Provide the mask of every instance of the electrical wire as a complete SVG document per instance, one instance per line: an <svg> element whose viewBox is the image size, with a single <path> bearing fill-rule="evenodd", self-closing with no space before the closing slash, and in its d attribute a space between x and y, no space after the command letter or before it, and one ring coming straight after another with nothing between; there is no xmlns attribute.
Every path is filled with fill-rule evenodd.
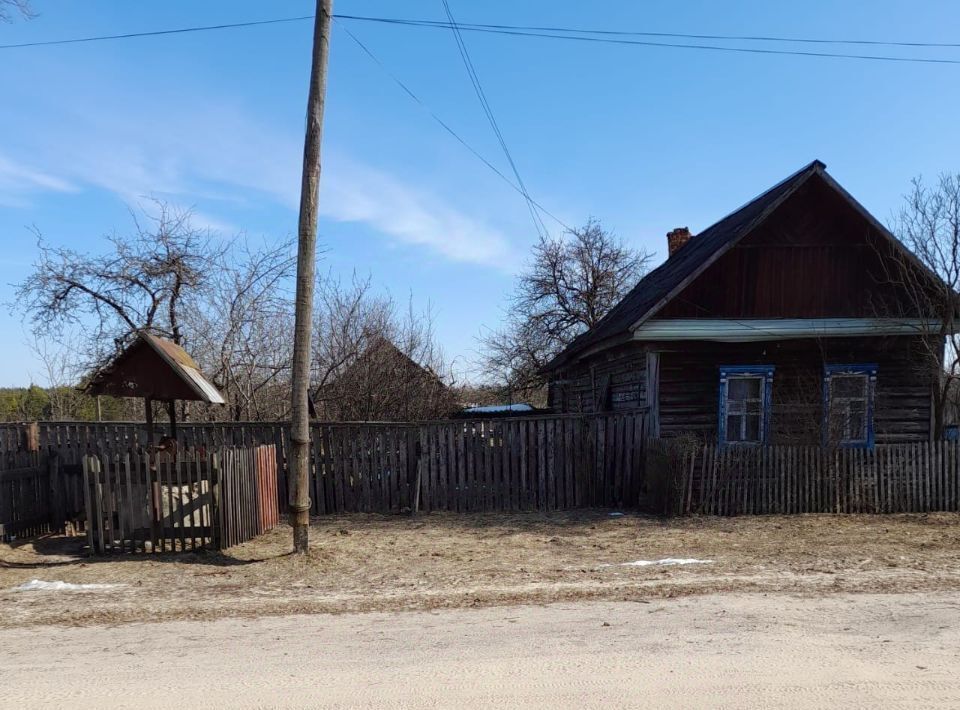
<svg viewBox="0 0 960 710"><path fill-rule="evenodd" d="M394 82L401 88L406 95L424 110L450 135L521 196L528 197L519 186L467 142L447 123L430 108L410 87L391 71L385 65L361 40L348 29L341 24L341 28L378 67ZM573 231L571 227L537 201L530 198L539 211L545 214L566 230Z"/></svg>
<svg viewBox="0 0 960 710"><path fill-rule="evenodd" d="M501 29L491 29L476 26L462 28L466 31L521 37L529 37L628 46L636 46L752 54L863 60L904 63L947 64L960 64L960 59L913 57L826 52L750 47L726 47L714 45L688 43L660 42L609 37L573 35L536 31ZM428 28L445 29L445 25L419 21L405 21L397 20L390 23Z"/></svg>
<svg viewBox="0 0 960 710"><path fill-rule="evenodd" d="M605 30L562 27L549 27L474 23L458 25L460 30L524 37L534 37L574 41L709 51L908 63L941 64L960 64L960 59L822 52L752 47L729 47L694 43L660 42L626 39L626 37L656 37L680 39L725 41L800 43L839 45L885 46L911 48L960 48L960 43L895 41L766 36L762 35L731 35ZM293 17L129 33L6 44L0 45L0 50L73 44L149 37L260 26L312 20L312 15ZM337 14L334 19L440 29L452 29L452 24L436 21Z"/></svg>
<svg viewBox="0 0 960 710"><path fill-rule="evenodd" d="M549 234L536 209L496 120L466 46L464 42L447 0L441 0L456 41L462 59L480 104L510 166L518 185L522 191L536 231L541 240Z"/></svg>
<svg viewBox="0 0 960 710"><path fill-rule="evenodd" d="M632 36L729 41L742 41L855 45L886 46L922 48L960 48L960 43L938 42L921 42L795 37L756 35L735 35L703 34L625 30L591 29L566 27L517 25L458 22L461 30L486 29L530 31L596 35L623 36ZM385 18L344 14L336 16L342 19L387 23L408 24L446 28L449 24L439 21L398 18Z"/></svg>
<svg viewBox="0 0 960 710"><path fill-rule="evenodd" d="M254 21L190 27L109 35L105 35L55 40L38 41L0 45L0 49L11 49L84 43L114 40L160 36L207 31L241 28L313 20L315 15L301 16Z"/></svg>

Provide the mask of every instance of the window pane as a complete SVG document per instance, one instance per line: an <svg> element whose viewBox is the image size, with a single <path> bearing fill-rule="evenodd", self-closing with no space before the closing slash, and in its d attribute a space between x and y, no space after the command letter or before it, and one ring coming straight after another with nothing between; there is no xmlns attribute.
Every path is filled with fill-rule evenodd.
<svg viewBox="0 0 960 710"><path fill-rule="evenodd" d="M863 413L857 413L851 412L848 422L848 430L846 434L846 439L854 441L861 441L866 439L865 417Z"/></svg>
<svg viewBox="0 0 960 710"><path fill-rule="evenodd" d="M750 415L746 417L746 434L745 441L756 442L760 441L760 415Z"/></svg>
<svg viewBox="0 0 960 710"><path fill-rule="evenodd" d="M741 425L743 417L734 415L735 416L727 416L726 421L726 440L730 442L742 441Z"/></svg>
<svg viewBox="0 0 960 710"><path fill-rule="evenodd" d="M761 388L762 384L762 378L758 377L731 377L728 381L728 400L760 399Z"/></svg>
<svg viewBox="0 0 960 710"><path fill-rule="evenodd" d="M828 422L830 440L835 442L860 443L866 442L869 423L868 418L870 392L868 374L837 374L830 377L830 408Z"/></svg>
<svg viewBox="0 0 960 710"><path fill-rule="evenodd" d="M866 398L867 375L842 375L832 377L832 393L834 397L843 398Z"/></svg>
<svg viewBox="0 0 960 710"><path fill-rule="evenodd" d="M828 423L829 430L828 435L830 441L836 442L844 439L846 425L845 416L834 403L832 406Z"/></svg>

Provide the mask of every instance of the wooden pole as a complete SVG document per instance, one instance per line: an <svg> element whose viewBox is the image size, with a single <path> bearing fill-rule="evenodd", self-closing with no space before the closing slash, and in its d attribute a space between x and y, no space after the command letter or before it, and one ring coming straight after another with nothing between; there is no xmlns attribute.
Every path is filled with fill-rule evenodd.
<svg viewBox="0 0 960 710"><path fill-rule="evenodd" d="M169 415L170 428L171 430L170 437L176 441L177 435L177 424L176 405L174 400L169 400L167 404Z"/></svg>
<svg viewBox="0 0 960 710"><path fill-rule="evenodd" d="M149 449L154 443L154 430L153 407L153 401L151 397L146 397L144 401L145 403L145 418L147 430L147 436L146 447Z"/></svg>
<svg viewBox="0 0 960 710"><path fill-rule="evenodd" d="M63 501L63 493L59 455L55 450L48 452L49 496L50 523L53 531L59 532L64 530L65 517Z"/></svg>
<svg viewBox="0 0 960 710"><path fill-rule="evenodd" d="M309 401L308 394L310 373L311 331L316 252L316 244L322 129L332 13L332 0L317 0L314 33L310 84L309 88L298 228L298 247L291 405L291 447L292 471L289 502L294 551L301 554L307 552L310 507L309 488Z"/></svg>

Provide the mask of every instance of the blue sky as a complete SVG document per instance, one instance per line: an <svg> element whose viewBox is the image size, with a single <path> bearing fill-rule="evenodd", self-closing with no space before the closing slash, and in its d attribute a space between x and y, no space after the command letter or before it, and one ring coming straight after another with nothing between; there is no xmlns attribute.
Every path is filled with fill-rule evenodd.
<svg viewBox="0 0 960 710"><path fill-rule="evenodd" d="M912 177L959 169L960 66L886 63L605 45L466 33L466 41L506 140L532 196L568 224L581 224L592 214L630 243L663 256L667 230L684 224L696 232L816 157L826 162L831 173L883 221L895 210ZM129 228L128 207L152 195L195 210L198 223L229 234L240 231L271 241L295 233L311 24L302 23L78 45L2 50L0 63L0 302L8 303L36 255L33 225L51 242L93 252L104 248L103 234ZM512 283L536 237L523 199L447 134L335 26L329 75L319 233L326 250L320 268L347 275L355 269L398 298L433 305L440 342L462 371L469 371L481 328L498 325ZM459 21L721 34L756 34L956 42L960 5L953 2L696 2L450 1ZM182 1L136 3L33 0L39 18L0 26L0 44L310 14L313 2ZM509 170L474 96L449 31L353 23L347 26L434 111L501 170ZM0 331L6 334L0 366L0 385L44 379L31 353L19 313L1 309ZM335 0L338 13L444 20L440 0ZM860 52L960 58L960 51L860 48Z"/></svg>

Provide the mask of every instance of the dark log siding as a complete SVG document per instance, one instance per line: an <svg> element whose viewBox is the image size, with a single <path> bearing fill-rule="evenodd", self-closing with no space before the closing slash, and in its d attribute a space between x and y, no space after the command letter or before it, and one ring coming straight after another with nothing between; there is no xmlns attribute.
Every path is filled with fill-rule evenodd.
<svg viewBox="0 0 960 710"><path fill-rule="evenodd" d="M802 188L741 243L722 256L655 316L661 318L792 318L871 317L888 313L899 314L912 311L909 300L888 283L880 256L881 249L888 249L863 217L822 182L813 181Z"/></svg>
<svg viewBox="0 0 960 710"><path fill-rule="evenodd" d="M918 338L864 338L853 340L831 339L732 344L712 343L665 344L653 348L661 350L660 409L660 431L666 436L693 432L708 442L715 442L717 435L719 369L721 365L771 364L775 366L771 420L771 444L819 443L822 417L822 375L824 363L878 363L874 424L877 444L927 440L930 433L931 376L917 365L923 362Z"/></svg>
<svg viewBox="0 0 960 710"><path fill-rule="evenodd" d="M591 413L595 411L617 411L637 408L646 404L646 351L641 344L630 344L597 355L588 361L580 363L557 375L549 390L549 406L557 412L576 412ZM598 397L603 399L598 408L595 401Z"/></svg>

